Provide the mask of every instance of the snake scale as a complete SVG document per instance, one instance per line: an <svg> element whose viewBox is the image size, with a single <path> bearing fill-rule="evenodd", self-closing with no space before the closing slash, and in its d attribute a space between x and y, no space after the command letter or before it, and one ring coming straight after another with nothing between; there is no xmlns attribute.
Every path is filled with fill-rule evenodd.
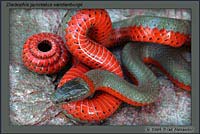
<svg viewBox="0 0 200 134"><path fill-rule="evenodd" d="M49 33L44 33L31 36L25 43L22 55L24 64L32 71L43 74L50 74L58 72L68 62L69 58L67 48L73 56L73 66L65 73L58 86L56 91L52 95L51 100L60 106L68 117L81 122L97 122L104 120L115 112L119 107L122 101L134 106L142 106L147 105L156 101L159 94L159 83L155 74L147 67L145 63L149 63L154 65L164 72L173 83L179 87L187 91L191 91L191 79L190 64L179 54L185 50L180 47L184 44L190 45L190 21L151 16L139 16L112 24L110 17L106 10L102 9L83 9L74 14L68 24L65 37L66 42L66 49L61 38ZM113 54L108 49L121 44L126 44L122 51L122 63L134 84L125 80L122 68L119 62ZM42 43L49 47L49 49L40 48Z"/></svg>

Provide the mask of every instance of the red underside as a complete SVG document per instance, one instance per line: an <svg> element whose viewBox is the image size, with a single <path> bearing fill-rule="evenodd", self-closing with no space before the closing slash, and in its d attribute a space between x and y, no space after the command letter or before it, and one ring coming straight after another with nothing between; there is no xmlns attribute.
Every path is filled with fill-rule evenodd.
<svg viewBox="0 0 200 134"><path fill-rule="evenodd" d="M97 45L91 50L90 54L97 55L94 57L101 57L95 59L103 59L107 58L105 64L108 64L105 66L100 64L102 61L97 62L83 53L81 49L79 51L78 48L80 47L77 40L74 40L74 37L79 36L80 32L86 33L89 29L94 26L96 20L98 21L97 28L92 30L97 32L95 33L89 33L92 39L93 39L101 44L111 46L115 43L125 39L134 41L149 42L156 43L178 47L185 43L190 44L190 36L179 33L180 32L166 31L165 29L159 30L157 28L151 29L149 27L135 26L120 29L112 30L111 20L110 19L107 12L104 10L95 10L95 12L91 10L81 10L76 14L68 24L69 25L66 31L66 43L72 54L78 54L76 55L83 62L91 67L106 69L109 68L109 71L112 71L122 77L122 71L118 62L107 49L100 47ZM91 100L87 99L62 105L64 110L65 110L70 114L79 119L92 121L93 120L102 120L106 118L112 114L120 105L121 101L112 96L105 93ZM47 58L48 56L39 61L39 59L33 60L34 57L31 54L28 48L30 45L37 41L37 39L44 40L43 38L44 34L41 35L32 40L25 42L28 44L23 48L24 54L29 53L30 54L26 57L27 54L23 56L23 60L25 64L29 69L38 73L53 73L57 72L66 64L68 60L67 51L65 47L62 47L63 45L61 38L56 37L56 35L51 36L49 35L44 37L50 40L57 39L55 42L59 44L57 48L61 47L63 53L61 55L57 54L60 58L54 65L49 66L51 60L45 61L44 64L46 66L41 66L42 61L42 60ZM59 84L59 87L71 79L79 76L83 73L87 72L87 68L78 65L71 69L71 71L67 72ZM182 83L175 79L156 61L151 58L144 58L144 62L153 64L160 68L169 78L173 82L178 86L190 92L191 87ZM110 88L106 87L99 87L100 89L109 93L125 101L130 104L137 106L143 106L148 104L146 103L139 103L135 101L128 99ZM89 45L91 46L96 44L88 39L89 40L81 42L82 47L86 49L90 49ZM86 76L81 77L87 82L92 90L91 92L94 92L94 85ZM137 85L138 81L132 76L132 81L133 79ZM44 57L43 54L45 53L39 53L40 57ZM85 18L87 22L80 24ZM36 63L36 65L32 65L32 62ZM84 28L86 24L88 29ZM81 29L86 29L82 32ZM109 39L110 36L112 36L110 41ZM37 67L37 64L41 65ZM118 66L118 70L114 70L117 68ZM33 57L31 60L30 56ZM57 41L59 39L61 41ZM129 32L125 31L128 30Z"/></svg>
<svg viewBox="0 0 200 134"><path fill-rule="evenodd" d="M116 29L112 31L112 27L110 18L106 10L80 10L76 15L72 17L71 21L69 21L68 26L66 30L66 44L73 55L77 57L80 61L89 66L93 68L99 68L107 70L115 73L122 77L122 71L120 66L116 59L112 55L107 49L103 48L100 44L108 46L105 47L111 47L116 43L120 41L125 39L134 41L149 42L161 44L168 45L175 47L179 47L189 40L187 35L182 34L178 32L168 31L164 29L160 30L157 28L150 29L149 27L135 26L120 29ZM106 117L116 110L119 105L119 101L115 100L116 104L113 103L113 106L117 106L111 110L112 112L106 111L110 106L104 100L105 98L101 96L102 98L90 100L86 99L82 101L71 103L65 104L65 109L76 118L84 120L100 120ZM190 87L179 82L171 77L164 69L160 64L149 58L144 59L145 62L157 65L175 84L184 89L189 91ZM111 89L106 87L99 87L103 90L114 95L130 104L138 106L142 106L147 104L142 104L128 99ZM94 118L88 111L92 111L97 112L99 109L103 115L94 115ZM82 51L84 50L79 47L81 46L86 51L90 52L93 57L89 56ZM81 77L86 80L91 88L92 83L85 77ZM88 38L82 38L87 35L87 31L91 29L93 30L88 33ZM80 110L80 107L86 106L84 112ZM137 80L133 77L132 78L137 84ZM110 100L107 96L108 101L113 99L110 96ZM105 107L102 105L102 101L104 101ZM96 109L91 105L96 105ZM89 105L92 110L89 110ZM83 34L85 36L79 36ZM86 109L88 112L85 113ZM106 59L104 63L104 59ZM129 32L125 31L128 30ZM93 39L93 41L90 40ZM84 103L84 105L81 104Z"/></svg>
<svg viewBox="0 0 200 134"><path fill-rule="evenodd" d="M107 118L111 115L117 110L121 103L122 102L110 94L104 93L99 93L101 94L96 93L91 99L87 98L86 99L73 102L65 103L67 104L62 104L62 109L68 114L72 115L73 117L74 118L79 119L83 121L92 122L103 120ZM72 79L77 77L81 77L88 85L91 91L91 94L94 93L94 87L93 83L88 77L84 75L89 69L85 66L76 60L73 59L73 67L67 72L66 73L60 81L58 87L62 86L65 83Z"/></svg>
<svg viewBox="0 0 200 134"><path fill-rule="evenodd" d="M29 37L24 44L22 52L22 60L25 66L30 70L37 73L42 74L52 74L56 73L62 69L67 63L69 59L68 54L67 48L65 46L63 41L61 37L55 34L49 33L43 32L45 33L41 33L35 34ZM46 51L41 50L39 49L39 45L41 45L41 42L47 42L42 45L43 47L44 48L48 46L51 46L50 50Z"/></svg>
<svg viewBox="0 0 200 134"><path fill-rule="evenodd" d="M144 27L140 25L141 26L132 26L115 29L112 32L111 37L111 41L107 44L109 44L109 47L114 45L120 43L120 41L128 40L131 41L148 42L160 44L167 45L174 47L179 47L183 45L183 44L190 45L191 40L190 36L179 32L169 31L168 31L165 29L161 29L161 30L157 28Z"/></svg>

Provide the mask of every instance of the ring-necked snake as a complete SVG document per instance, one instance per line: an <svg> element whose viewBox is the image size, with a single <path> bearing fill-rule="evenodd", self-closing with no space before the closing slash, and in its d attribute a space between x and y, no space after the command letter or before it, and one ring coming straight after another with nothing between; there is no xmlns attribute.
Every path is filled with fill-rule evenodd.
<svg viewBox="0 0 200 134"><path fill-rule="evenodd" d="M124 21L118 22L112 26L111 20L106 10L98 9L90 9L86 10L79 10L70 20L66 29L66 36L65 36L67 48L76 59L74 59L72 68L64 75L59 84L58 88L52 96L52 102L59 103L66 114L73 119L83 122L97 122L105 119L115 112L120 105L122 101L135 106L143 106L155 102L159 93L159 84L157 78L154 74L144 63L150 63L155 65L159 68L178 86L188 91L191 91L191 82L190 65L178 53L183 49L177 48L185 44L190 44L190 22L181 20L149 16L140 16ZM129 43L122 49L122 62L128 72L134 81L134 85L123 79L123 72L120 64L112 53L107 48L112 47L123 42L127 42L132 41L147 42L145 43ZM30 66L27 58L23 58L26 66ZM94 97L88 97L95 93ZM29 49L34 52L36 49ZM90 72L89 68L94 68ZM23 54L26 55L27 49ZM42 64L39 61L37 65ZM42 72L37 70L34 72ZM59 52L62 56L62 52ZM31 68L33 72L35 70Z"/></svg>

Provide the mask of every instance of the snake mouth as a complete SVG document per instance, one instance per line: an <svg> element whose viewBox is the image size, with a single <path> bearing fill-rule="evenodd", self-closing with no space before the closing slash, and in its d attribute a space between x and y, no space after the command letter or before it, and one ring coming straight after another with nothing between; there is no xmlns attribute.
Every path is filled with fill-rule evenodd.
<svg viewBox="0 0 200 134"><path fill-rule="evenodd" d="M64 92L62 95L59 91L57 92L55 91L50 98L50 99L54 104L67 103L71 101L72 99L73 98L68 95L64 95Z"/></svg>
<svg viewBox="0 0 200 134"><path fill-rule="evenodd" d="M59 101L51 98L51 100L54 104L58 104L63 103L61 104L66 103L67 103L71 101L71 99L69 98L66 99L62 102Z"/></svg>

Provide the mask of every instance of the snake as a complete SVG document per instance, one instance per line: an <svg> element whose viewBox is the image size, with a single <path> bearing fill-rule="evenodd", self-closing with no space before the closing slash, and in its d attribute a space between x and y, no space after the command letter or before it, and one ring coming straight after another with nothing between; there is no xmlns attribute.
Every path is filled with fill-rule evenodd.
<svg viewBox="0 0 200 134"><path fill-rule="evenodd" d="M103 120L104 120L114 113L119 107L121 103L121 101L112 95L106 93L98 92L91 98L91 97L86 98L82 100L65 103L61 105L59 102L59 107L64 111L62 112L70 118L79 122L86 123L97 123ZM90 70L88 67L79 61L77 59L73 58L73 65L64 75L60 81L58 85L58 88L62 87L63 85L69 81L82 75ZM83 98L82 93L84 93L79 90L76 94L78 95L74 98L81 97L79 99ZM70 85L74 87L74 89L78 89L80 88L79 86L75 84ZM77 90L71 90L74 94ZM57 99L55 100L51 98L52 101L57 101ZM60 94L64 95L63 93ZM71 99L73 98L68 97ZM55 90L58 91L60 90Z"/></svg>
<svg viewBox="0 0 200 134"><path fill-rule="evenodd" d="M68 70L59 83L57 90L53 94L51 98L53 102L60 105L66 115L71 118L80 122L98 122L104 120L115 112L119 107L122 101L134 106L143 106L151 104L157 100L159 93L159 83L157 77L144 63L150 63L156 66L164 72L172 82L181 88L190 91L191 89L190 66L179 54L182 49L178 49L184 44L190 44L190 22L183 20L162 17L148 16L139 16L126 20L118 22L113 25L107 11L103 9L82 9L75 14L68 23L66 30L65 41L66 39L66 47L69 51L77 60L69 71ZM126 44L122 51L122 62L131 77L134 81L134 83L130 83L125 80L122 68L119 62L113 54L109 50L109 48L114 47L118 44L122 44L125 42L134 42ZM94 95L93 98L89 96Z"/></svg>
<svg viewBox="0 0 200 134"><path fill-rule="evenodd" d="M163 71L168 77L172 82L176 83L176 85L185 90L190 91L191 78L190 64L183 58L181 54L177 54L185 51L185 49L179 48L174 48L157 44L145 43L146 44L134 43L129 43L125 45L122 51L122 60L123 64L129 72L129 73L133 75L137 81L135 85L126 81L117 75L108 71L100 69L86 70L82 71L84 67L81 65L76 65L69 70L64 76L61 80L59 87L53 95L52 100L56 103L62 103L61 107L66 115L74 120L81 122L97 122L105 119L114 113L115 111L121 104L120 100L134 106L144 106L149 104L155 102L158 97L160 88L159 83L155 75L144 63L150 63L154 65ZM106 92L99 95L98 94L92 98L87 98L96 91L101 91ZM109 96L108 97L106 93L114 96L118 99ZM173 72L173 75L170 75L166 72Z"/></svg>
<svg viewBox="0 0 200 134"><path fill-rule="evenodd" d="M24 65L30 70L37 73L42 74L54 74L61 70L66 65L69 60L69 53L65 47L63 39L58 35L51 33L46 32L42 32L42 33L35 34L29 37L25 42L23 46L22 53L22 60Z"/></svg>

